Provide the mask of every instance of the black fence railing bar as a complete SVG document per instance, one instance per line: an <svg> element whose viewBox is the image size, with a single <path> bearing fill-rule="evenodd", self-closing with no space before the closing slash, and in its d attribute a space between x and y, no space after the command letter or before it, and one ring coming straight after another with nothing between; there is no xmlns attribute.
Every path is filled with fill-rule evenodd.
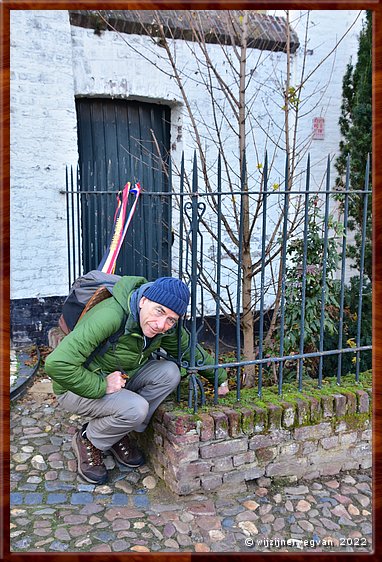
<svg viewBox="0 0 382 562"><path fill-rule="evenodd" d="M347 160L346 175L345 194L343 227L342 246L341 271L341 279L344 279L345 275L346 261L346 250L347 232L348 214L349 196L350 174L350 158L348 155ZM339 333L338 348L341 349L343 342L343 333L344 311L344 294L345 284L341 282L340 301L339 326L338 335ZM338 359L337 374L337 383L340 384L341 377L342 355L339 355Z"/></svg>
<svg viewBox="0 0 382 562"><path fill-rule="evenodd" d="M281 311L280 326L280 349L279 354L282 358L284 354L284 336L285 328L284 330L285 318L285 296L286 274L286 258L287 242L289 201L290 195L287 189L287 183L289 164L289 159L287 154L286 158L285 169L285 180L284 203L284 209L283 232L281 261L282 265L281 286L281 300L280 307ZM282 391L283 375L283 369L284 363L281 361L279 365L279 370L278 389L280 395ZM259 391L261 396L262 387Z"/></svg>
<svg viewBox="0 0 382 562"><path fill-rule="evenodd" d="M319 350L322 354L324 345L324 331L325 309L326 292L327 288L326 281L327 259L328 247L328 236L324 236L323 261L321 285L321 300L320 323L320 329ZM326 181L325 202L324 225L324 232L328 232L330 197L330 159L329 156L327 160ZM318 388L322 388L323 368L323 355L320 354L319 361Z"/></svg>
<svg viewBox="0 0 382 562"><path fill-rule="evenodd" d="M364 266L365 256L366 235L368 202L370 167L370 155L368 155L365 174L365 181L363 199L363 209L362 232L360 262L360 274L359 295L357 319L357 332L356 345L358 349L356 353L356 381L359 382L360 368L360 356L361 326L362 313L363 293Z"/></svg>
<svg viewBox="0 0 382 562"><path fill-rule="evenodd" d="M348 158L344 190L341 192L343 216L341 220L340 249L340 284L337 321L338 341L328 349L326 339L327 298L330 288L328 280L329 241L332 226L330 207L333 195L338 196L339 190L331 188L330 159L328 155L324 189L310 189L310 155L307 161L304 189L296 190L289 183L289 163L286 157L284 183L276 190L268 188L270 173L267 154L265 154L261 189L249 189L245 161L237 190L223 190L222 160L219 154L216 171L216 191L200 191L198 160L194 153L191 181L187 181L185 161L183 154L176 190L173 186L173 174L169 163L167 181L170 191L151 192L144 186L139 205L146 208L147 222L135 226L134 236L141 236L145 243L137 263L147 263L149 277L155 273L151 262L158 260L157 272L159 277L165 268L160 244L154 255L154 244L162 228L162 206L169 205L170 211L167 228L163 235L167 244L171 246L176 238L178 255L171 269L189 285L191 294L190 316L180 323L189 329L189 361L185 361L179 344L177 361L189 374L188 406L196 411L199 403L205 404L204 387L198 376L208 369L214 369L213 402L218 404L218 368L235 369L234 382L236 386L236 400L240 401L246 366L256 368L257 393L260 398L264 389L266 369L271 366L277 383L278 393L282 395L287 363L296 366L296 386L303 391L306 361L318 359L316 371L317 387L322 388L324 376L324 359L337 356L336 381L341 384L344 356L353 352L355 359L355 380L359 382L361 353L369 353L373 346L364 344L362 337L362 324L365 249L367 226L367 210L369 191L370 156L366 162L364 190L351 190L350 185L350 162ZM94 184L93 189L79 189L79 172L67 169L66 186L69 284L82 272L83 239L89 246L88 251L100 255L103 249L98 247L104 214L102 205L119 191L105 190ZM243 354L243 277L244 222L254 196L262 205L259 221L261 236L261 257L257 271L259 290L254 299L257 321L254 344L255 358L246 359ZM347 260L349 199L356 196L363 201L360 255L359 292L355 345L344 347L345 279ZM306 349L307 333L307 319L305 313L310 297L307 291L307 281L310 271L308 241L309 236L310 202L319 196L322 203L322 262L314 268L320 280L320 300L317 315L316 349ZM289 257L291 239L289 233L294 196L303 203L299 229L293 234L302 240L301 266L295 282L301 290L299 304L299 336L293 352L288 353L285 325L289 303L287 299ZM270 307L266 284L271 207L274 200L281 206L282 214L279 221L279 245L274 260L275 269L280 272L279 280L272 289L274 297L278 296L277 322L278 348L270 352L265 346L268 317L275 310ZM205 297L209 301L213 300L214 332L212 355L215 361L212 367L204 365L204 358L197 362L196 353L205 318ZM234 334L236 360L222 361L221 321L230 309ZM227 228L222 218L233 198L236 202L236 211L230 223L238 247L228 247L223 237ZM96 198L94 226L94 234L85 237L83 231L83 213L87 213L87 203L90 198ZM206 238L213 237L216 250L213 261L206 253ZM210 292L205 282L205 269L209 270ZM176 233L171 229L175 214L178 226ZM223 289L228 296L230 308L223 296ZM228 284L234 275L234 286ZM177 399L182 397L178 388ZM230 266L222 264L227 259ZM92 178L92 169L87 172Z"/></svg>

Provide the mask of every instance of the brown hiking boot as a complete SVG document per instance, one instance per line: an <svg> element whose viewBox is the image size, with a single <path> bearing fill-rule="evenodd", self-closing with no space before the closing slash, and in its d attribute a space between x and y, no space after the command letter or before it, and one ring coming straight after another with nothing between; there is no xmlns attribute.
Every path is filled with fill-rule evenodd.
<svg viewBox="0 0 382 562"><path fill-rule="evenodd" d="M132 468L140 466L145 463L145 459L143 454L138 448L132 438L129 437L129 435L125 435L122 439L113 445L110 450L113 455L117 460L121 464Z"/></svg>
<svg viewBox="0 0 382 562"><path fill-rule="evenodd" d="M104 464L102 452L98 449L86 438L82 437L80 430L72 437L72 446L77 457L77 461L78 471L85 480L94 484L104 484L108 478L107 470Z"/></svg>

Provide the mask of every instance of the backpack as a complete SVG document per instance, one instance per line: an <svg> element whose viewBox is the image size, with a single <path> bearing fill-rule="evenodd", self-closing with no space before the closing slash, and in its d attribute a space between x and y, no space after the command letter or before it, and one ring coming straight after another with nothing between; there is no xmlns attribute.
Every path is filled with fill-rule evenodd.
<svg viewBox="0 0 382 562"><path fill-rule="evenodd" d="M77 278L73 284L67 297L64 302L63 306L62 313L59 319L59 326L66 336L71 331L72 331L79 320L89 310L101 301L111 297L114 285L122 278L118 275L105 273L98 270L92 270L86 274ZM127 317L125 313L119 330L98 345L83 365L87 368L96 355L103 355L112 344L114 347L119 338L124 332Z"/></svg>

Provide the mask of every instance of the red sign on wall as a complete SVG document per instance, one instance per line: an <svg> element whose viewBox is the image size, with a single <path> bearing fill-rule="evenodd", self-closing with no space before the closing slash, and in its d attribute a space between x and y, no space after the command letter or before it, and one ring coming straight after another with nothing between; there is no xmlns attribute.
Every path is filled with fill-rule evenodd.
<svg viewBox="0 0 382 562"><path fill-rule="evenodd" d="M313 139L316 140L323 140L325 136L325 119L322 117L317 117L313 118Z"/></svg>

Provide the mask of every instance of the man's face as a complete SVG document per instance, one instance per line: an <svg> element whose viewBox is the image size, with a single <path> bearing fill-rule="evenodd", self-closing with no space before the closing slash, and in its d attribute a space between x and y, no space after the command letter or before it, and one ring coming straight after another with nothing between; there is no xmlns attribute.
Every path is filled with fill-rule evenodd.
<svg viewBox="0 0 382 562"><path fill-rule="evenodd" d="M166 332L174 326L179 318L179 315L170 309L162 305L150 300L145 297L142 297L139 303L140 311L140 324L143 334L149 338L153 338L158 334Z"/></svg>

